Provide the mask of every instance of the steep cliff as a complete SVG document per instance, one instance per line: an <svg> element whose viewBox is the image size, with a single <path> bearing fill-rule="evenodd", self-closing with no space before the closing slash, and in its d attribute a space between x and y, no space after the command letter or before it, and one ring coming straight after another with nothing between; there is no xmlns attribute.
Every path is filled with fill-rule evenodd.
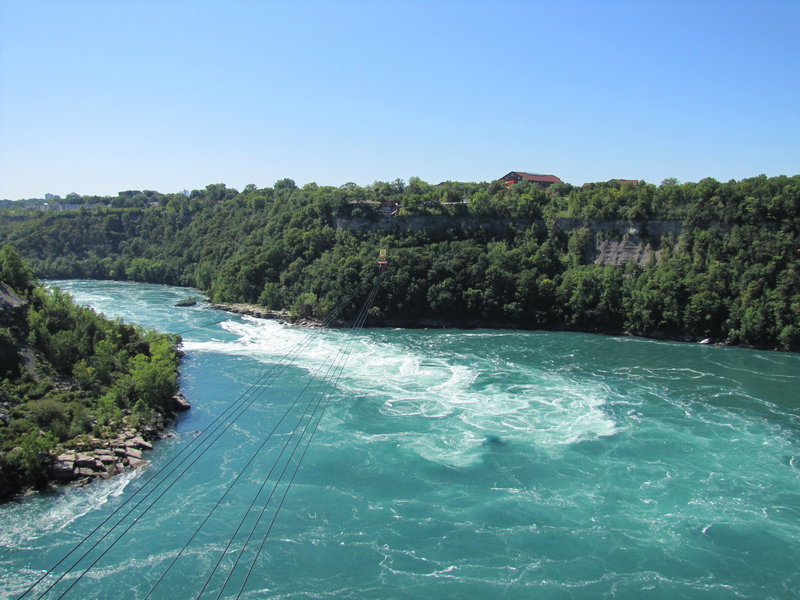
<svg viewBox="0 0 800 600"><path fill-rule="evenodd" d="M336 228L362 234L372 232L392 234L404 234L423 232L434 236L449 233L467 236L482 232L497 235L512 229L524 230L533 226L543 230L552 227L564 233L583 230L588 232L584 255L586 264L621 266L631 261L641 265L646 265L653 255L658 259L661 253L662 237L666 235L679 235L685 229L679 220L656 220L636 221L614 220L594 220L559 218L547 222L543 219L534 219L481 218L473 216L416 216L396 216L374 219L347 217L336 217Z"/></svg>

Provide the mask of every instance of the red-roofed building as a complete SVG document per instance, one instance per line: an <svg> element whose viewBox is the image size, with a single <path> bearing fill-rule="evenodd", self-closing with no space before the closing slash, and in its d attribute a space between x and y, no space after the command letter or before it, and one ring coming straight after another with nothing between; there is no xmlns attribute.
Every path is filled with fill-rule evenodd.
<svg viewBox="0 0 800 600"><path fill-rule="evenodd" d="M513 171L500 178L500 179L507 187L523 180L535 183L544 189L556 183L564 183L561 179L554 175L550 175Z"/></svg>

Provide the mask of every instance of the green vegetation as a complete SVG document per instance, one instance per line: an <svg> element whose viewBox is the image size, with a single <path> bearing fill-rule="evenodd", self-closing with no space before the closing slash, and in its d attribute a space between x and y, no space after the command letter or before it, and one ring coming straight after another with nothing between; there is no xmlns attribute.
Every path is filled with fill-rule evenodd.
<svg viewBox="0 0 800 600"><path fill-rule="evenodd" d="M614 331L692 339L709 337L719 341L800 351L800 176L760 177L724 183L711 179L689 184L666 179L662 184L607 182L577 188L563 183L544 189L522 182L507 188L500 182L428 184L416 178L358 186L322 187L312 183L300 188L288 178L262 190L250 185L240 192L215 183L188 195L130 191L102 201L90 197L78 211L36 212L0 222L0 239L15 246L41 277L111 278L192 286L208 293L214 302L247 302L306 315L323 315L353 290L375 282L378 247L390 249L390 264L371 315L371 323L476 325ZM595 248L604 241L625 239L629 223L636 224L637 235L650 251L650 259L622 264L594 264ZM400 205L398 216L386 216L394 207Z"/></svg>
<svg viewBox="0 0 800 600"><path fill-rule="evenodd" d="M0 499L28 486L42 487L49 482L52 455L62 449L79 447L89 437L110 438L124 427L159 427L164 415L171 410L171 397L177 392L178 338L147 331L119 320L111 321L75 304L69 296L56 289L49 291L34 281L27 267L10 246L0 247Z"/></svg>

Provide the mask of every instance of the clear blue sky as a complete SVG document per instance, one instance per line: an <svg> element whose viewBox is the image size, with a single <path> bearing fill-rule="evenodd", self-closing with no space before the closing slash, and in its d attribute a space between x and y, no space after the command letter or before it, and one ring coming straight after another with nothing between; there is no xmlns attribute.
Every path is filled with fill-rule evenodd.
<svg viewBox="0 0 800 600"><path fill-rule="evenodd" d="M417 176L428 182L493 180L511 170L552 173L573 184L632 177L656 183L669 176L685 181L800 173L800 4L799 0L725 1L413 1L93 0L1 0L0 5L0 198L42 197L46 193L112 194L130 188L169 192L221 183L240 189L249 182L264 187L284 177L323 185L360 184Z"/></svg>

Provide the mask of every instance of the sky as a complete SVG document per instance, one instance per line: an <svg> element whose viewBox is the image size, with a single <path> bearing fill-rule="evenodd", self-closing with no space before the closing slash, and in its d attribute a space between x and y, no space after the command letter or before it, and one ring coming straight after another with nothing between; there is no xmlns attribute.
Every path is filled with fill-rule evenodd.
<svg viewBox="0 0 800 600"><path fill-rule="evenodd" d="M553 174L574 185L613 178L694 181L707 177L725 180L800 173L800 3L796 0L657 1L367 0L290 1L252 0L1 0L0 5L0 198L15 199L70 193L108 195L133 188L172 192L220 183L239 189L250 183L263 188L283 178L322 185L361 184L416 177L433 184L443 181L492 181L513 170Z"/></svg>

